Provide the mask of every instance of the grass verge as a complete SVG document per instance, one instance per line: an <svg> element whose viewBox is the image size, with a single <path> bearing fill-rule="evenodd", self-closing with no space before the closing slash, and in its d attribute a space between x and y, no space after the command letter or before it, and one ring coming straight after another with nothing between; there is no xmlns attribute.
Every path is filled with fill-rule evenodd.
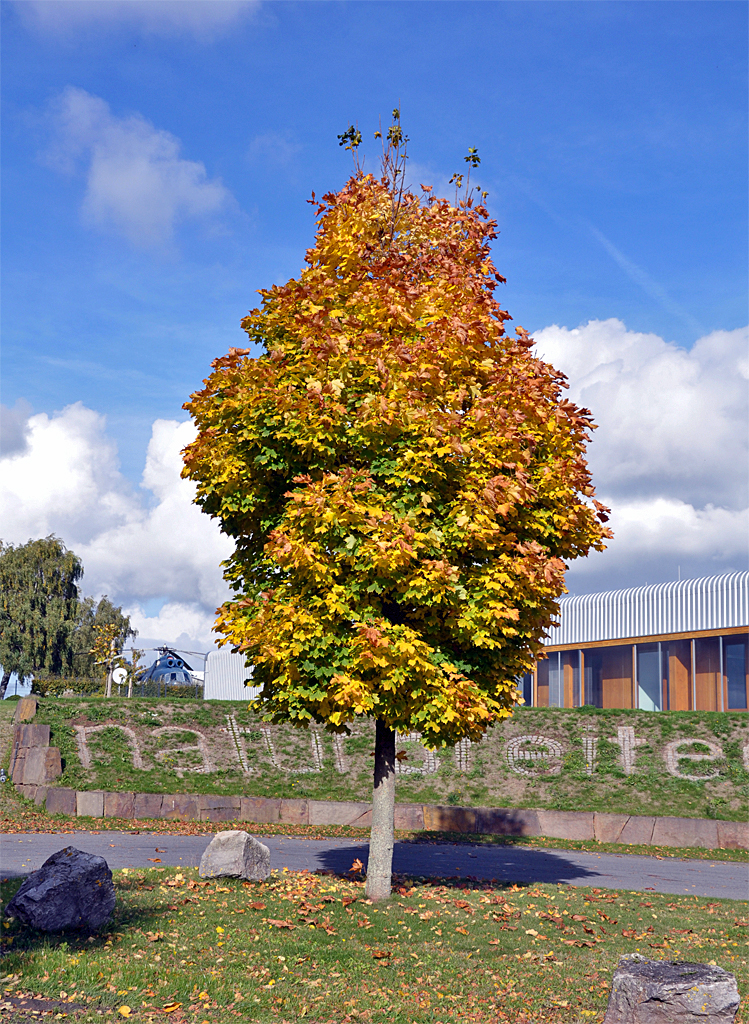
<svg viewBox="0 0 749 1024"><path fill-rule="evenodd" d="M360 878L289 872L273 873L266 883L200 879L195 870L156 868L115 872L117 906L111 926L95 936L40 936L16 922L3 929L3 987L6 998L19 995L59 1001L59 1012L80 1021L133 1019L146 1022L167 1019L185 1024L216 1024L234 1020L388 1024L486 1023L500 1021L564 1024L602 1020L612 974L620 955L637 951L656 958L715 962L736 974L743 999L749 990L746 907L733 901L545 885L501 887L463 881L399 880L391 901L374 906L367 901ZM2 884L2 899L11 898L19 881ZM736 1020L747 1022L745 1009Z"/></svg>

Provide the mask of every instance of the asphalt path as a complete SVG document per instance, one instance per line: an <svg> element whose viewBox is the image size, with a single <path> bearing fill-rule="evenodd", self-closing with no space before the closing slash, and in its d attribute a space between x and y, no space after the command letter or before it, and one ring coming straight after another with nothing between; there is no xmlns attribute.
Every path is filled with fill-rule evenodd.
<svg viewBox="0 0 749 1024"><path fill-rule="evenodd" d="M626 890L695 895L740 900L749 899L749 863L661 858L632 855L473 844L400 842L395 845L393 870L402 875L483 880L523 884L542 882ZM8 834L0 836L0 878L21 877L40 867L51 854L69 845L104 857L112 869L164 866L197 867L211 836L187 836L144 833L100 832L80 832L72 834ZM367 864L368 844L347 839L308 839L284 836L266 836L261 839L271 850L271 864L274 869L347 871L357 857Z"/></svg>

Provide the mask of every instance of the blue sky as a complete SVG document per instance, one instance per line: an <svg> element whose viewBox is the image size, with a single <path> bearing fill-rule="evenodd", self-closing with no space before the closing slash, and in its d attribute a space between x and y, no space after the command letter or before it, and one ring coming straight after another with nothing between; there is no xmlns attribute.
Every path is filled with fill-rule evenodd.
<svg viewBox="0 0 749 1024"><path fill-rule="evenodd" d="M571 578L578 591L744 567L746 550L738 541L746 499L742 447L731 434L746 409L733 389L745 359L747 307L747 5L739 2L243 2L159 0L3 0L2 16L2 311L6 481L24 495L43 466L77 482L74 501L59 482L15 513L4 535L15 543L49 528L86 555L89 582L152 617L171 603L204 615L222 594L205 580L221 541L206 535L205 566L185 569L196 540L160 564L153 515L176 497L175 455L187 436L181 404L206 373L211 359L243 341L238 321L256 302L255 290L297 275L314 230L309 195L339 188L352 169L335 136L355 121L362 128L370 169L377 168L372 133L398 103L409 135L413 178L443 188L471 145L483 159L478 177L500 228L494 259L507 281L500 298L515 320L542 338L583 398L596 366L602 496L621 504L621 547ZM604 414L624 393L633 395L635 427L663 402L650 449L646 438L625 455L627 437ZM105 557L124 528L151 536L150 556L163 582L129 566L124 539L120 567ZM685 536L655 565L651 548L672 529L668 515L646 546L642 538L664 502L678 505ZM686 397L701 416L718 417L700 432L726 449L724 462L694 448ZM606 475L613 451L625 469Z"/></svg>

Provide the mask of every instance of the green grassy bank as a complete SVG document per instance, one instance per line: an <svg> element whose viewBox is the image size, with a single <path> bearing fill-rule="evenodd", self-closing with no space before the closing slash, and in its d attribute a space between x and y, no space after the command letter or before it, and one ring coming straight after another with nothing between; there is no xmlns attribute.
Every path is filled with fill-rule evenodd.
<svg viewBox="0 0 749 1024"><path fill-rule="evenodd" d="M641 815L670 815L743 821L749 817L748 716L740 713L676 712L654 713L586 708L576 710L519 708L510 720L492 728L481 743L430 755L414 737L398 741L406 756L397 784L397 800L404 802L603 811ZM36 721L51 725L51 744L61 748L64 770L57 784L74 788L169 793L188 792L345 800L370 799L374 726L368 722L356 723L352 735L337 743L328 733L262 724L245 703L89 698L47 698L41 702ZM631 729L634 742L634 769L628 774L623 763L621 731ZM667 770L667 745L678 743L670 763L679 774L697 776L697 780L678 777ZM143 767L133 767L133 743L137 748ZM7 701L1 711L4 721L12 711ZM81 735L85 740L85 767L81 755Z"/></svg>

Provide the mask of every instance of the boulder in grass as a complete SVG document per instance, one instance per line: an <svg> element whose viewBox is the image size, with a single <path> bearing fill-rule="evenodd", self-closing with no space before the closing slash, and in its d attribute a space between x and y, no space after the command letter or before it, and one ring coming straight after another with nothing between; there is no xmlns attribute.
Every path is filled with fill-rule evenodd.
<svg viewBox="0 0 749 1024"><path fill-rule="evenodd" d="M110 918L115 906L115 894L111 872L105 859L67 846L50 856L40 868L28 876L5 910L6 916L18 919L28 926L46 932L57 932L70 928L93 931L99 928Z"/></svg>
<svg viewBox="0 0 749 1024"><path fill-rule="evenodd" d="M270 849L245 831L231 830L216 834L204 852L199 867L200 877L237 877L254 881L263 881L270 875Z"/></svg>
<svg viewBox="0 0 749 1024"><path fill-rule="evenodd" d="M621 958L613 977L612 990L603 1024L730 1024L734 1021L740 1002L735 976L719 967L705 964L647 959L636 953Z"/></svg>

